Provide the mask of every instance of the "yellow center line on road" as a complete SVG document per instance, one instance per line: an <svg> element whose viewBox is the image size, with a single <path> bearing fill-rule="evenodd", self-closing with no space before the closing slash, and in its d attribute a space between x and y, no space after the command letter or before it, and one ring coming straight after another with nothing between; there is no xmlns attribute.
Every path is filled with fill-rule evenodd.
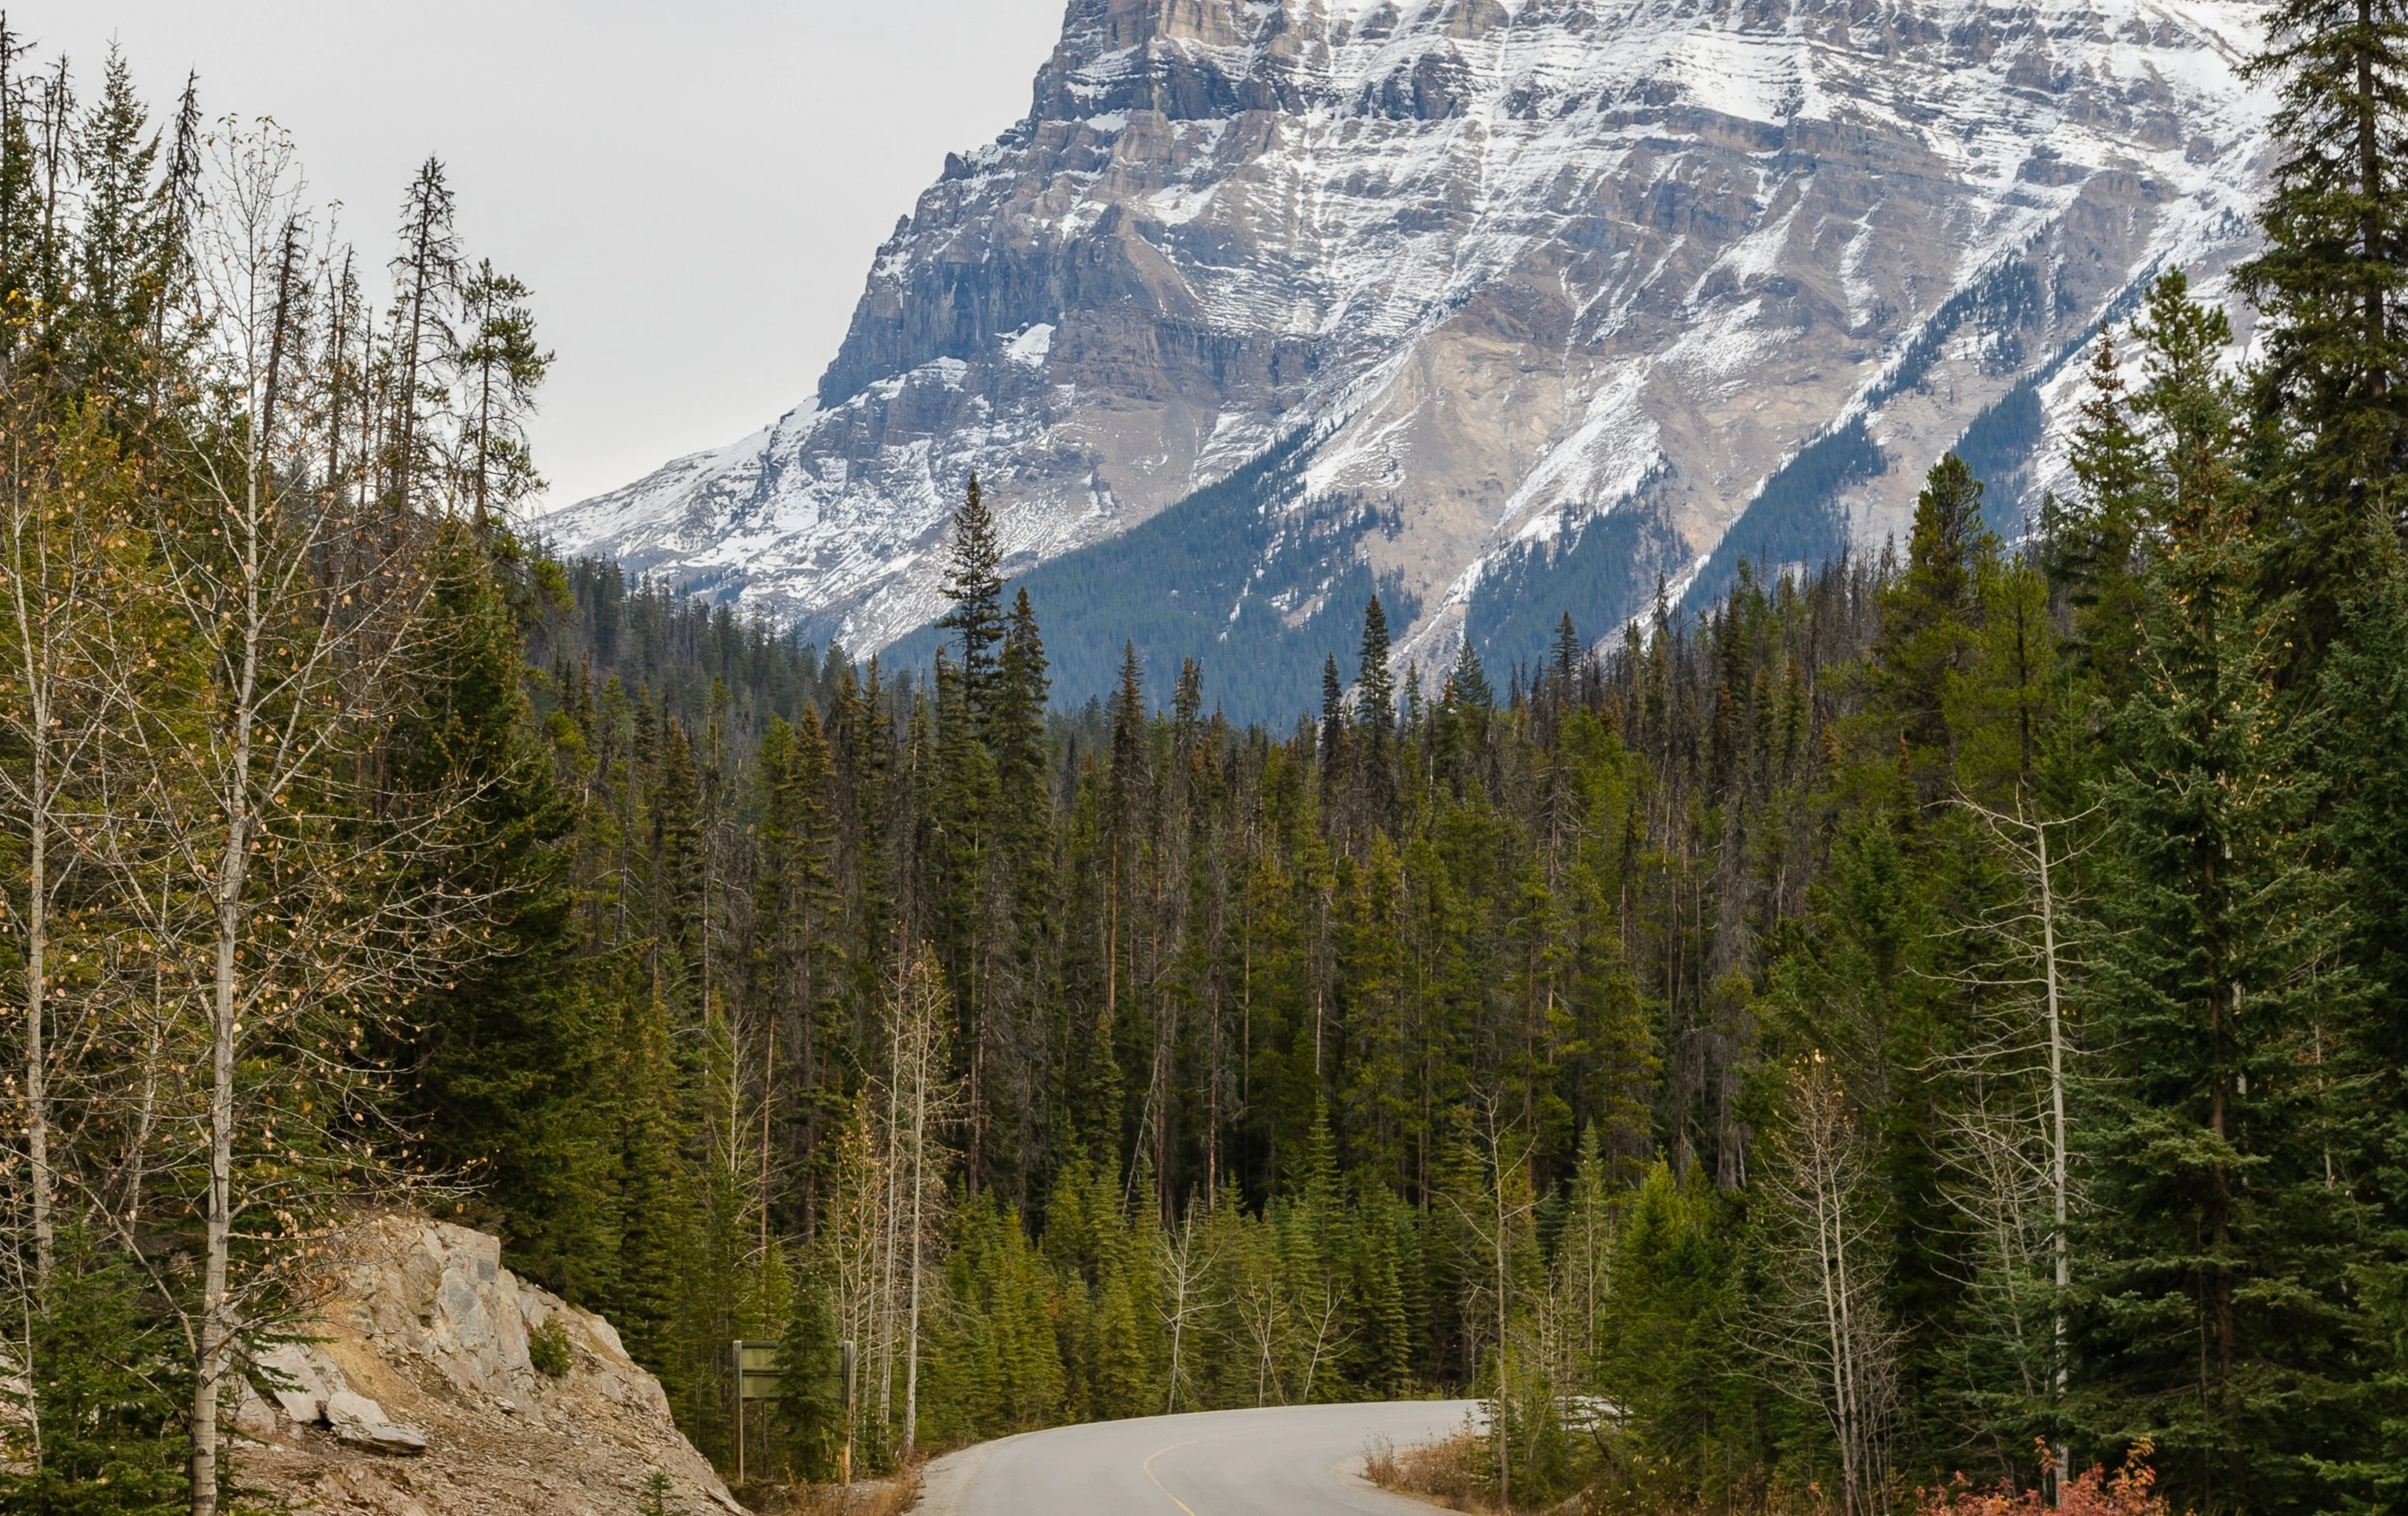
<svg viewBox="0 0 2408 1516"><path fill-rule="evenodd" d="M1204 1438L1195 1438L1157 1450L1145 1460L1142 1468L1148 1479L1187 1516L1197 1516L1197 1512L1182 1500L1165 1486L1154 1471L1154 1462L1169 1451L1199 1443Z"/></svg>

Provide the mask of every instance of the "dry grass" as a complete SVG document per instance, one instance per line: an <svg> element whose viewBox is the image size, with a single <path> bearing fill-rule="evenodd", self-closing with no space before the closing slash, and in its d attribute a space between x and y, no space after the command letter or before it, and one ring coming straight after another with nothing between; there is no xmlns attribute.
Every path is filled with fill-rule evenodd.
<svg viewBox="0 0 2408 1516"><path fill-rule="evenodd" d="M752 1486L741 1492L744 1505L767 1516L897 1516L912 1508L920 1495L920 1473L916 1466L883 1480L856 1481L849 1489L836 1484L797 1485L772 1491Z"/></svg>
<svg viewBox="0 0 2408 1516"><path fill-rule="evenodd" d="M1367 1451L1365 1478L1375 1485L1451 1509L1468 1512L1486 1512L1491 1509L1475 1498L1477 1463L1482 1439L1467 1432L1440 1441L1399 1448L1386 1438L1377 1439Z"/></svg>

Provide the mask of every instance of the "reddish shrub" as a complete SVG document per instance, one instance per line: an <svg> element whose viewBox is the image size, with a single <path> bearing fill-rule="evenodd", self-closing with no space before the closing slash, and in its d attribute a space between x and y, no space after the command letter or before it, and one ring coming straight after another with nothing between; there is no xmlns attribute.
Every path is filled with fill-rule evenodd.
<svg viewBox="0 0 2408 1516"><path fill-rule="evenodd" d="M1974 1489L1961 1473L1940 1490L1917 1490L1917 1516L2171 1516L2168 1501L2154 1491L2156 1474L2147 1462L2154 1447L2144 1438L2129 1449L2121 1468L2110 1477L2100 1465L2062 1481L2058 1501L2053 1506L2042 1490L2018 1490L2010 1480L1982 1491ZM2039 1450L2044 1475L2055 1470L2054 1453L2042 1443Z"/></svg>

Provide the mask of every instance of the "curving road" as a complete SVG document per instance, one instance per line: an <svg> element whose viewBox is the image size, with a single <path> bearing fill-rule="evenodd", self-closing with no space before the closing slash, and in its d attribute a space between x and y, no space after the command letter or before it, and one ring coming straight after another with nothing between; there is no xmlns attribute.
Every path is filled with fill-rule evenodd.
<svg viewBox="0 0 2408 1516"><path fill-rule="evenodd" d="M1052 1429L978 1445L930 1465L917 1511L927 1516L1427 1516L1433 1508L1377 1489L1361 1479L1366 1450L1382 1437L1399 1446L1434 1439L1462 1427L1474 1401L1436 1401L1279 1408L1155 1417Z"/></svg>

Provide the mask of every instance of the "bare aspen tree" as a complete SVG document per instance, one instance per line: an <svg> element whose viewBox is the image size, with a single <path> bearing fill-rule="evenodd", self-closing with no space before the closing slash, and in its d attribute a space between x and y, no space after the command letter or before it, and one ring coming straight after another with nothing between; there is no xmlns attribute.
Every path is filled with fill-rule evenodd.
<svg viewBox="0 0 2408 1516"><path fill-rule="evenodd" d="M0 461L0 729L7 756L0 764L0 796L7 835L22 851L23 874L15 883L0 877L0 928L15 938L22 966L22 1120L36 1279L47 1279L54 1260L59 1178L53 1153L51 1004L61 965L54 960L55 921L87 829L77 817L92 801L77 793L102 752L114 706L95 660L105 657L111 608L126 593L131 479L89 418L70 423L64 436L36 412L36 405L13 385L6 396L7 454Z"/></svg>
<svg viewBox="0 0 2408 1516"><path fill-rule="evenodd" d="M1240 1219L1241 1249L1234 1263L1236 1280L1232 1302L1241 1335L1252 1354L1255 1379L1254 1405L1284 1403L1279 1365L1283 1344L1290 1330L1288 1295L1269 1224L1251 1223Z"/></svg>
<svg viewBox="0 0 2408 1516"><path fill-rule="evenodd" d="M912 967L906 945L898 933L895 995L887 1028L887 1070L878 1097L884 1108L880 1133L883 1201L879 1212L882 1233L880 1262L879 1312L875 1321L877 1375L880 1390L880 1422L882 1428L892 1426L895 1359L897 1349L897 1301L903 1256L909 1247L900 1230L907 1208L903 1194L907 1164L903 1155L904 1088L898 1072L906 1067L905 1032L908 1018L902 1013Z"/></svg>
<svg viewBox="0 0 2408 1516"><path fill-rule="evenodd" d="M2047 818L2019 796L2012 810L1998 809L1960 797L1957 802L1981 820L2018 888L2002 908L1966 929L1981 946L1978 966L1952 976L1975 995L1985 1032L1951 1062L1969 1086L1968 1098L1952 1121L1942 1157L1955 1179L1951 1196L1977 1241L1983 1258L1970 1296L2014 1349L2025 1395L2063 1399L2068 1364L2065 1303L2071 1285L2071 1216L2075 1201L2071 1170L2070 1085L2073 1060L2064 878L2074 856L2060 835L2087 817ZM2037 1303L2045 1296L2046 1342L2038 1344Z"/></svg>
<svg viewBox="0 0 2408 1516"><path fill-rule="evenodd" d="M895 997L890 1105L898 1125L891 1139L900 1191L899 1218L890 1223L890 1234L900 1222L903 1319L899 1325L904 1357L904 1400L900 1449L907 1458L915 1451L922 1320L933 1237L942 1221L948 1153L940 1133L959 1105L960 1092L951 1078L951 1002L933 951L923 944L910 958Z"/></svg>
<svg viewBox="0 0 2408 1516"><path fill-rule="evenodd" d="M1154 1264L1161 1288L1158 1310L1169 1333L1170 1355L1165 1413L1176 1412L1187 1373L1186 1342L1195 1319L1216 1312L1225 1302L1209 1292L1216 1272L1218 1251L1191 1203L1188 1215L1176 1226L1160 1229L1154 1235Z"/></svg>
<svg viewBox="0 0 2408 1516"><path fill-rule="evenodd" d="M885 1311L882 1262L884 1256L886 1177L882 1162L883 1151L871 1099L865 1093L855 1099L848 1120L834 1133L834 1162L814 1245L823 1249L835 1297L835 1314L840 1337L864 1348L874 1342ZM860 1399L857 1393L848 1401L843 1433L848 1470Z"/></svg>
<svg viewBox="0 0 2408 1516"><path fill-rule="evenodd" d="M1496 1353L1496 1410L1491 1422L1498 1460L1498 1499L1510 1509L1512 1464L1506 1406L1510 1394L1513 1317L1519 1296L1516 1264L1538 1205L1527 1170L1528 1142L1518 1122L1504 1116L1505 1097L1494 1088L1479 1091L1463 1161L1465 1183L1442 1191L1445 1203L1466 1231L1480 1271L1469 1275L1469 1296L1466 1306L1467 1349L1476 1365L1482 1333L1472 1325L1485 1319Z"/></svg>
<svg viewBox="0 0 2408 1516"><path fill-rule="evenodd" d="M434 650L428 521L405 509L363 510L308 480L303 461L318 429L303 406L301 310L311 276L300 178L288 142L271 127L229 127L219 135L194 251L207 389L180 449L181 489L156 506L161 580L193 697L178 705L144 701L124 758L141 772L122 857L168 862L192 907L176 915L157 950L161 963L194 973L208 1030L206 1093L197 1120L204 1195L201 1296L189 1322L195 1358L191 1509L203 1516L217 1509L218 1406L244 1331L247 1297L232 1275L237 1220L264 1206L288 1233L303 1224L312 1185L363 1187L405 1172L375 1148L362 1047L376 1021L478 950L484 902L448 888L440 859L457 845L466 792L399 798L381 783L380 741L406 706L413 666ZM241 1072L258 1062L280 1070L296 1098L252 1110ZM292 1139L302 1123L334 1141L338 1172L308 1177Z"/></svg>
<svg viewBox="0 0 2408 1516"><path fill-rule="evenodd" d="M1345 1299L1340 1281L1330 1277L1324 1266L1312 1271L1316 1277L1303 1282L1297 1291L1299 1336L1303 1361L1297 1398L1299 1404L1311 1404L1321 1369L1342 1355L1354 1339L1345 1319Z"/></svg>
<svg viewBox="0 0 2408 1516"><path fill-rule="evenodd" d="M2020 977L2008 977L2009 987L2024 989L2028 1001L2035 990L2045 1053L2047 1176L2053 1279L2059 1297L2052 1308L2053 1341L2060 1361L2056 1367L2057 1386L2062 1392L2064 1333L2062 1295L2071 1286L2071 1202L2068 1076L2071 1047L2068 1035L2067 973L2063 931L2065 902L2059 878L2070 860L2061 847L2052 858L2051 829L2069 827L2085 817L2052 821L2019 803L2012 814L1964 801L1989 828L2025 886L2023 908L2003 927L2012 960L2027 970Z"/></svg>
<svg viewBox="0 0 2408 1516"><path fill-rule="evenodd" d="M1880 1303L1885 1263L1879 1253L1877 1182L1868 1148L1835 1071L1818 1053L1803 1062L1791 1081L1786 1120L1771 1136L1772 1162L1759 1182L1770 1214L1768 1231L1775 1255L1768 1294L1756 1324L1759 1349L1772 1368L1775 1387L1821 1409L1833 1438L1841 1465L1842 1509L1853 1516L1866 1516L1881 1506L1899 1390L1898 1355L1902 1336Z"/></svg>

